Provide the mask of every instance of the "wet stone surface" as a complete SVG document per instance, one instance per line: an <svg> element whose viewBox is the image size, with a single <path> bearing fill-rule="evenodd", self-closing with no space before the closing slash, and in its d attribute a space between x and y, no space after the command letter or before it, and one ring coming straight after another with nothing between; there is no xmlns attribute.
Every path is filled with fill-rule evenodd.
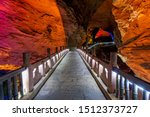
<svg viewBox="0 0 150 117"><path fill-rule="evenodd" d="M35 100L104 100L105 98L100 90L97 85L95 81L90 73L86 67L83 61L79 55L76 51L70 51L65 57L59 65L54 72L47 81L41 89L35 98Z"/></svg>

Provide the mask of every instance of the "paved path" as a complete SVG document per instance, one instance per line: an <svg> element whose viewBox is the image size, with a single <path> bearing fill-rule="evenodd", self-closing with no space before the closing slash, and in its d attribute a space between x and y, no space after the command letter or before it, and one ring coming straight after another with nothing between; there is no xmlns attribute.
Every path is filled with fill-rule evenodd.
<svg viewBox="0 0 150 117"><path fill-rule="evenodd" d="M70 51L65 57L59 65L54 72L50 77L45 84L41 89L35 98L35 100L104 100L105 98L100 90L97 85L95 81L90 73L86 67L83 61L79 55L76 51Z"/></svg>

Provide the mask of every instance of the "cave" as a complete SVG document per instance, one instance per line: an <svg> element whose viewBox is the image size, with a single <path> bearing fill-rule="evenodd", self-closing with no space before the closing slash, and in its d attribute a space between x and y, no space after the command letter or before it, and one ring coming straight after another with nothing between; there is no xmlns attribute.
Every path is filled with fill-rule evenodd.
<svg viewBox="0 0 150 117"><path fill-rule="evenodd" d="M22 52L30 52L32 56L31 64L38 60L46 56L46 48L50 47L53 54L55 47L59 46L76 47L86 46L88 38L92 38L93 41L92 44L107 40L106 42L111 41L111 36L103 36L96 40L95 36L99 28L106 32L110 32L114 37L113 41L115 45L108 47L101 47L97 46L95 49L96 56L101 59L104 59L104 61L109 61L110 52L118 52L120 56L118 56L118 66L126 72L138 77L142 79L147 82L150 82L150 58L150 39L149 41L150 35L149 31L150 27L150 19L149 15L150 13L149 6L150 2L147 0L143 1L143 0L101 0L46 0L42 1L36 0L33 1L29 0L2 0L0 3L0 25L1 23L0 32L0 69L2 74L6 73L5 72L14 70L22 66Z"/></svg>

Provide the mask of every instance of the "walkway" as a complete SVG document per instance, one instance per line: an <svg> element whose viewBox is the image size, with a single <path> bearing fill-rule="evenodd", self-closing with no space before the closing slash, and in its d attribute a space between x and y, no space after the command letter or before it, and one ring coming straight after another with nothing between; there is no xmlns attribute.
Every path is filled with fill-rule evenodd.
<svg viewBox="0 0 150 117"><path fill-rule="evenodd" d="M80 56L76 51L70 51L65 57L59 65L54 72L47 81L41 89L35 98L35 100L104 100L105 98L97 85L94 79L86 67L86 66Z"/></svg>

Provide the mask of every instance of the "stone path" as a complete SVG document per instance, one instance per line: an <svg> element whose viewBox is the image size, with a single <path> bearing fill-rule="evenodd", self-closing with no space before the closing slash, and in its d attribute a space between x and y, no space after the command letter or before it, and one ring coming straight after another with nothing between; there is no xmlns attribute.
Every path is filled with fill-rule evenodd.
<svg viewBox="0 0 150 117"><path fill-rule="evenodd" d="M65 57L59 65L54 72L47 81L41 89L35 98L35 100L105 100L105 98L100 90L97 85L94 79L86 67L84 63L79 54L75 51L70 51Z"/></svg>

